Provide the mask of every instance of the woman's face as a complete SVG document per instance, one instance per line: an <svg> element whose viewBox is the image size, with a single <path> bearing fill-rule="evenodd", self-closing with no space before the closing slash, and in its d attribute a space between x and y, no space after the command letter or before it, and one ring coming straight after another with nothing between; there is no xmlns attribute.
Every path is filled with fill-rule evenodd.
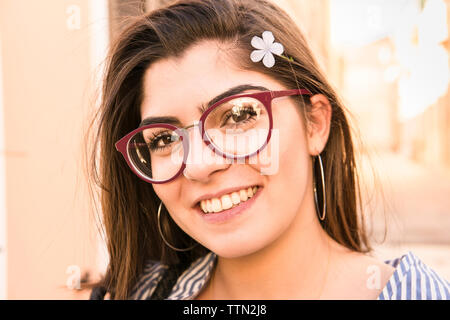
<svg viewBox="0 0 450 320"><path fill-rule="evenodd" d="M250 254L262 249L274 242L290 228L299 217L306 193L311 182L311 164L303 122L299 111L292 99L285 97L272 100L273 124L273 135L267 148L271 149L270 163L264 162L259 157L245 163L231 163L215 153L202 142L197 126L188 130L190 146L188 162L186 166L186 176L182 175L167 184L153 184L154 189L175 222L189 235L204 246L220 256L231 258ZM188 49L181 58L161 60L151 65L144 75L144 97L141 109L141 117L170 116L178 118L184 127L192 124L202 116L198 107L207 105L210 100L233 87L246 84L265 87L271 90L294 89L285 87L271 78L257 72L240 70L222 53L215 42L203 42ZM243 197L231 214L205 214L200 208L199 198L217 199L211 202L220 201L225 194L236 199L236 194ZM244 193L252 186L258 186L257 193L246 201ZM270 174L261 174L269 167Z"/></svg>

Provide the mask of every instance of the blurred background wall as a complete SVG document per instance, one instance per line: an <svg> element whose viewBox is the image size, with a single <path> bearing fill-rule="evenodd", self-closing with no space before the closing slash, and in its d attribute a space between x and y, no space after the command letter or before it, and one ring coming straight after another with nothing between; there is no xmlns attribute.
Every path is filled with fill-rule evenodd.
<svg viewBox="0 0 450 320"><path fill-rule="evenodd" d="M99 84L103 60L108 44L120 31L127 19L145 11L153 10L170 1L158 0L64 0L26 1L0 0L0 298L17 299L79 299L88 297L88 290L78 290L80 282L90 282L105 269L107 257L98 237L82 171L83 136L88 116L96 108L95 91ZM273 0L291 15L304 32L323 70L351 113L356 135L365 143L358 146L365 184L364 201L372 228L376 254L381 258L392 258L411 250L450 280L450 116L449 69L450 0Z"/></svg>
<svg viewBox="0 0 450 320"><path fill-rule="evenodd" d="M2 79L2 123L0 155L5 168L1 175L2 185L2 206L1 238L5 240L1 245L1 255L5 265L0 276L2 287L1 298L18 299L76 298L78 291L68 290L68 286L77 286L76 280L86 278L87 274L96 264L98 242L95 227L90 219L89 205L82 168L82 141L84 123L90 108L91 90L95 82L94 72L98 45L107 35L107 28L102 36L97 29L103 22L101 16L101 3L107 8L106 1L63 1L59 0L29 1L0 0L0 24ZM95 25L91 22L93 14L97 14Z"/></svg>

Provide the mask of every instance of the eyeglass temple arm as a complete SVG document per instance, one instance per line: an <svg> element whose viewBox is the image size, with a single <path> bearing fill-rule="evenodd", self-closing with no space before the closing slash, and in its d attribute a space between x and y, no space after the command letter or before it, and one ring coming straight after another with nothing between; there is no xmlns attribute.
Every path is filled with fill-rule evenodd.
<svg viewBox="0 0 450 320"><path fill-rule="evenodd" d="M272 91L271 92L272 98L276 98L285 96L300 95L310 95L311 97L312 93L307 89L293 89L291 90Z"/></svg>

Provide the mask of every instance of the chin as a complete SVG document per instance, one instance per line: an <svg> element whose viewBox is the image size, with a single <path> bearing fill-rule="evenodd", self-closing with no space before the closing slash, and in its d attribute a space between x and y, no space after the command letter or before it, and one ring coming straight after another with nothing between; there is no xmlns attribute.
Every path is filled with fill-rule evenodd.
<svg viewBox="0 0 450 320"><path fill-rule="evenodd" d="M222 243L216 243L213 245L207 246L210 250L220 257L230 259L242 257L250 255L266 247L260 241L252 243L245 241L240 240L238 241L225 241Z"/></svg>

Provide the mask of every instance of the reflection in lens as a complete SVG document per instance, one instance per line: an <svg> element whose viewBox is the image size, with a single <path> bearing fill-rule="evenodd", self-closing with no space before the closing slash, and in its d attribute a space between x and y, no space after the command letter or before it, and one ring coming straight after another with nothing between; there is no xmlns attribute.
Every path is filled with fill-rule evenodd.
<svg viewBox="0 0 450 320"><path fill-rule="evenodd" d="M267 139L270 127L270 122L268 113L264 106L259 100L249 97L243 97L230 100L215 108L208 115L205 121L205 130L208 138L219 150L226 154L243 156L253 153L262 147Z"/></svg>
<svg viewBox="0 0 450 320"><path fill-rule="evenodd" d="M183 163L183 157L184 153L181 136L177 132L165 127L151 127L140 131L131 138L128 144L128 155L134 167L144 176L155 181L163 181L172 178L180 169Z"/></svg>

